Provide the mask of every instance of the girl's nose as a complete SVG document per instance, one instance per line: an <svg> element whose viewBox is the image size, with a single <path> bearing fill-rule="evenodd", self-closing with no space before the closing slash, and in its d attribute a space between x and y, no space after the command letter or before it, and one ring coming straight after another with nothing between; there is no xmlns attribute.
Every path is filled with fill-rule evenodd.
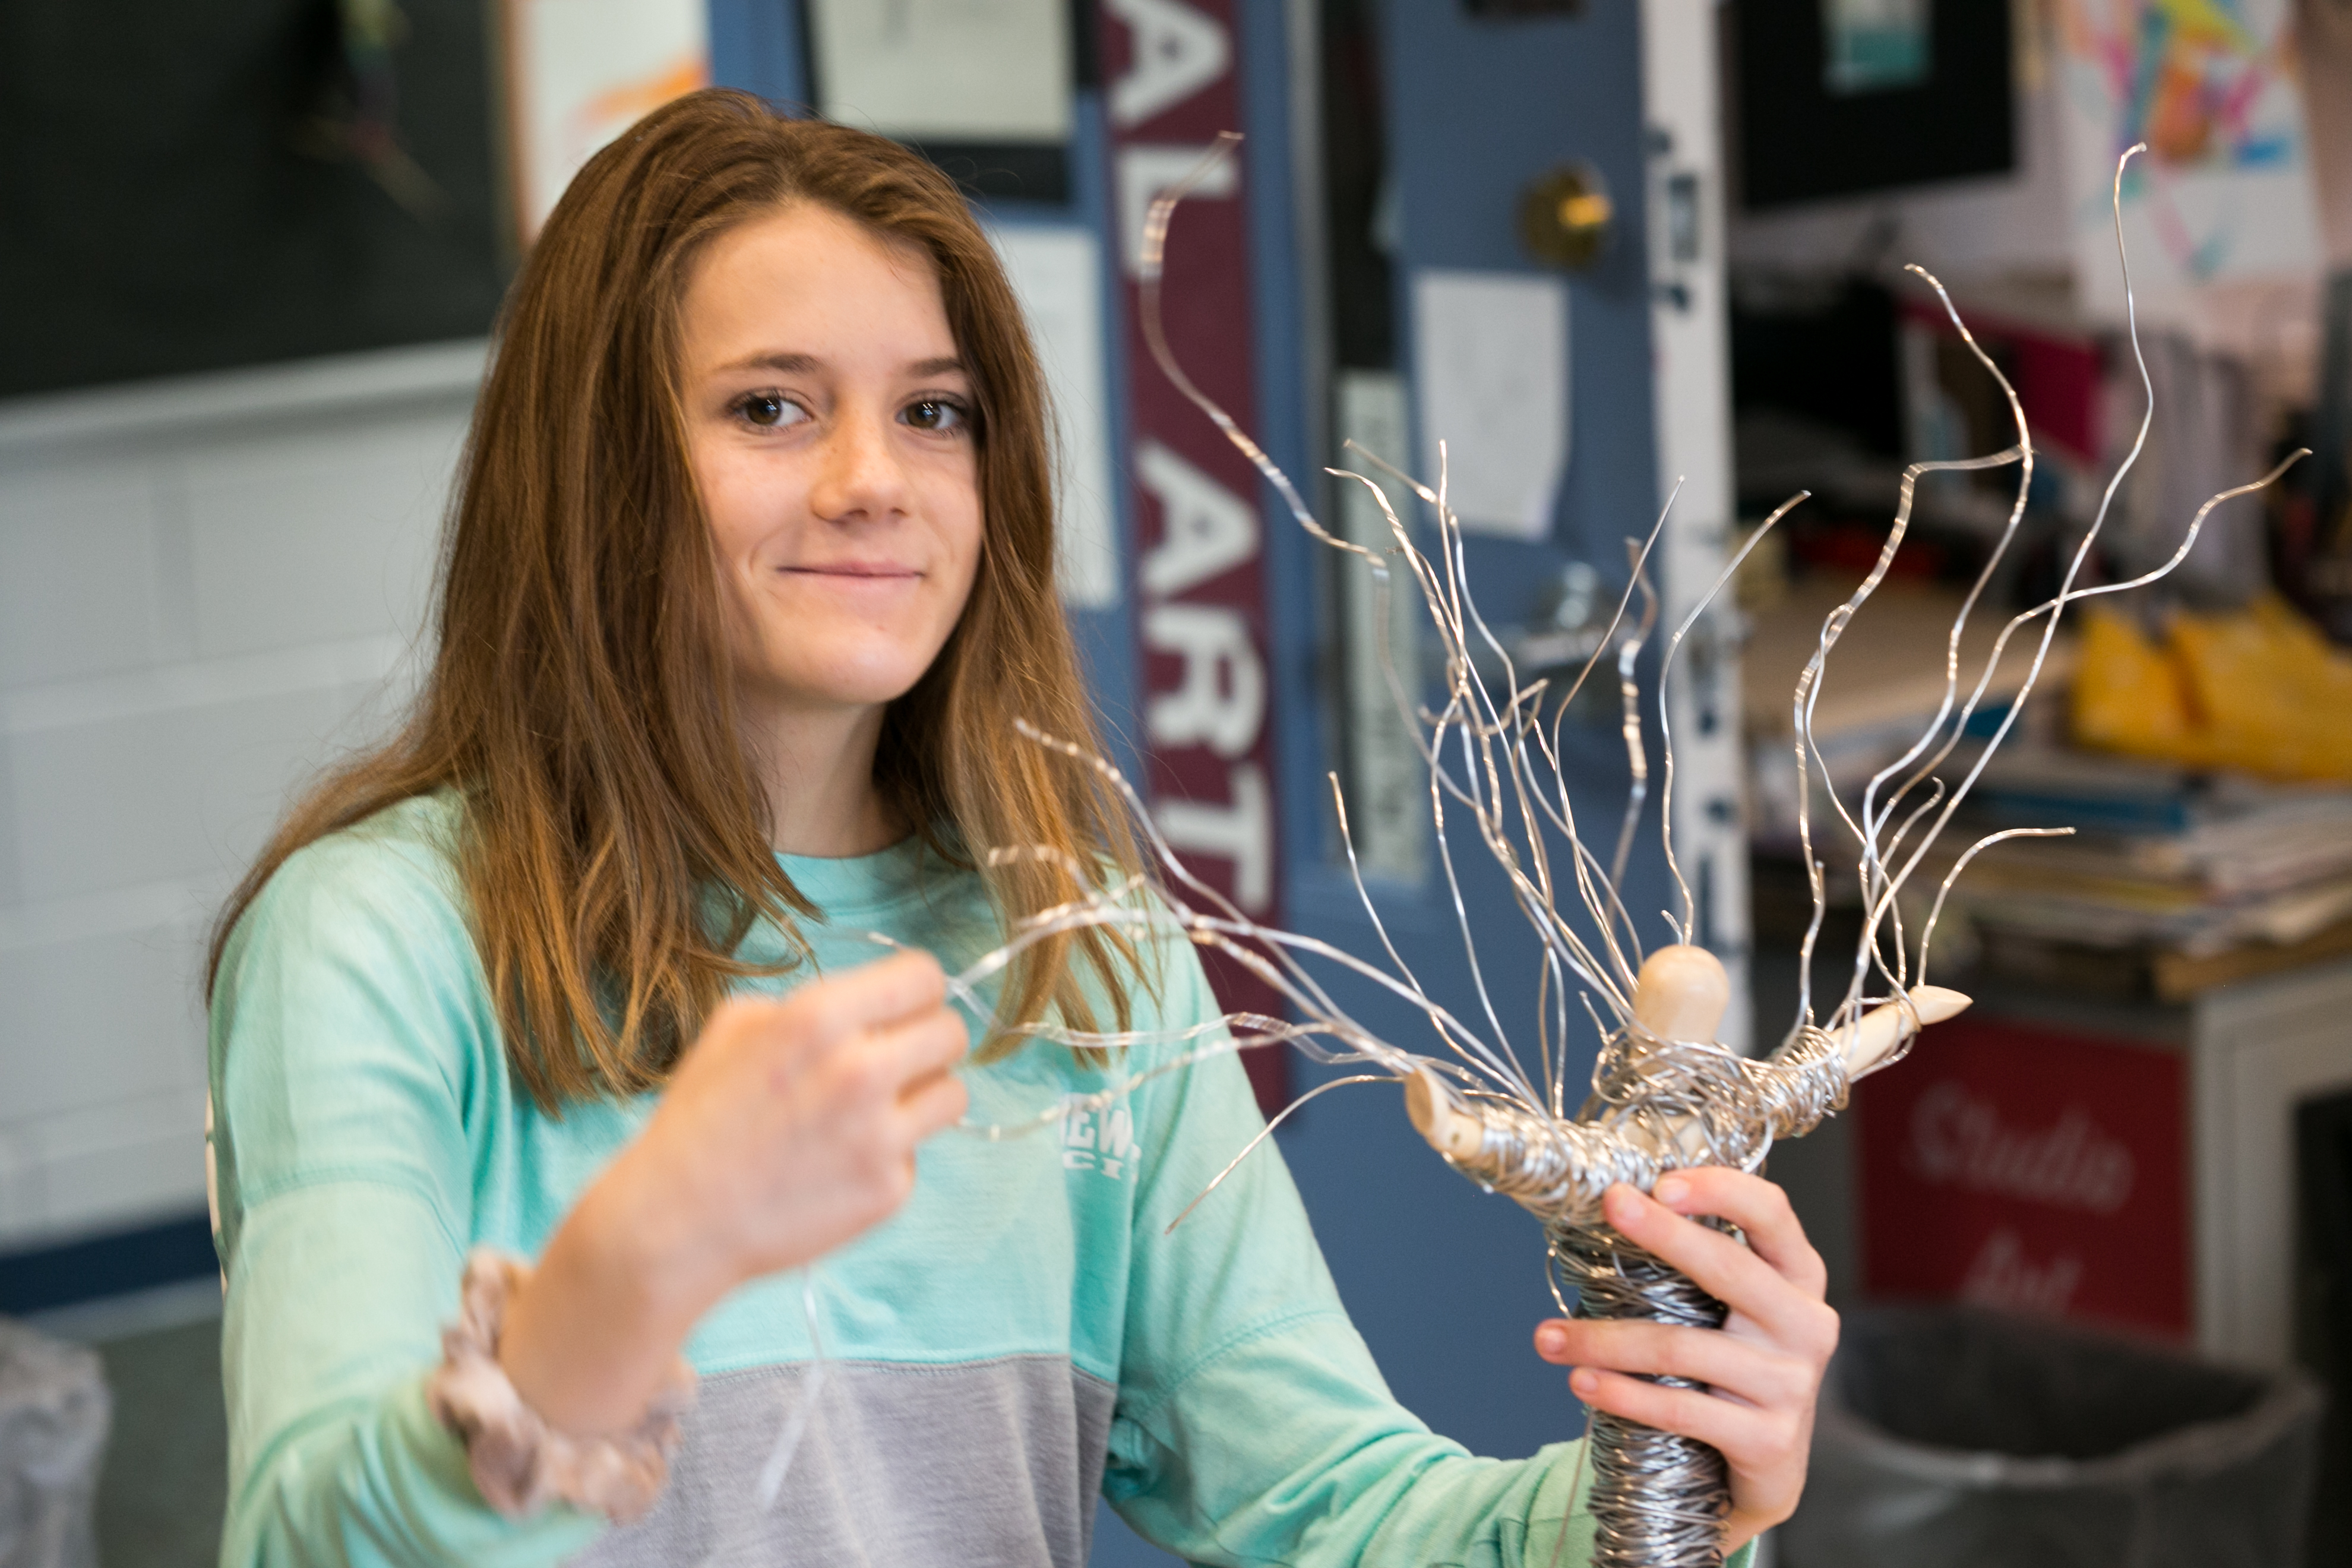
<svg viewBox="0 0 2352 1568"><path fill-rule="evenodd" d="M814 515L827 521L881 521L904 510L908 479L895 442L896 422L888 414L859 408L844 408L837 416L824 446L819 478L811 492L810 503Z"/></svg>

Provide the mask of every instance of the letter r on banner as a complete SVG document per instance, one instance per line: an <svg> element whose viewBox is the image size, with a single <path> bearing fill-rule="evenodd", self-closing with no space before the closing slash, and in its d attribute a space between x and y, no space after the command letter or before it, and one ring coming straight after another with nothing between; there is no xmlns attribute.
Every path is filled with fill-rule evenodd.
<svg viewBox="0 0 2352 1568"><path fill-rule="evenodd" d="M1175 690L1153 694L1146 710L1147 734L1155 746L1205 745L1224 760L1241 757L1255 749L1265 711L1265 671L1250 629L1239 612L1222 605L1175 604L1151 606L1144 618L1144 641L1152 651L1176 654L1185 661L1182 682Z"/></svg>

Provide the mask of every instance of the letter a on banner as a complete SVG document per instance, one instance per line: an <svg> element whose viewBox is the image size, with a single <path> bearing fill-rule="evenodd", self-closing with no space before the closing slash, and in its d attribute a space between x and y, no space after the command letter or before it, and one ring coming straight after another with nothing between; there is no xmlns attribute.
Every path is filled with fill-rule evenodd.
<svg viewBox="0 0 2352 1568"><path fill-rule="evenodd" d="M1123 268L1122 308L1136 474L1135 605L1146 725L1144 785L1155 821L1191 870L1259 921L1279 925L1282 899L1268 670L1266 590L1256 471L1160 371L1142 335L1137 262L1141 228L1152 200L1187 174L1222 132L1244 129L1237 56L1236 0L1097 0L1101 63L1109 110L1112 202ZM1251 265L1242 163L1234 160L1201 184L1178 213L1167 243L1161 297L1169 341L1182 345L1186 373L1246 429L1255 423ZM1281 1016L1285 1003L1271 986L1220 952L1202 954L1219 1000L1225 1009ZM1271 1110L1287 1100L1288 1063L1279 1048L1259 1048L1244 1058L1262 1104Z"/></svg>

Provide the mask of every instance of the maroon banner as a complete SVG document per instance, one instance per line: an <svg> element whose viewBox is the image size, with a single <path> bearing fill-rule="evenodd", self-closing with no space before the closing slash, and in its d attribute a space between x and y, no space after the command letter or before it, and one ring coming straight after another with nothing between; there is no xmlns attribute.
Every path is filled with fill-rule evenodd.
<svg viewBox="0 0 2352 1568"><path fill-rule="evenodd" d="M2117 1324L2181 1341L2190 1331L2185 1080L2180 1055L2169 1049L2053 1031L1972 1015L1930 1028L1907 1061L1857 1086L1864 1293L1880 1297L1957 1297L2004 1308Z"/></svg>
<svg viewBox="0 0 2352 1568"><path fill-rule="evenodd" d="M1142 230L1151 202L1192 170L1221 132L1244 129L1234 0L1099 0L1098 30L1110 142L1111 210L1119 249L1130 426L1126 449L1138 530L1131 571L1143 702L1144 789L1159 828L1189 868L1256 921L1278 925L1282 913L1259 476L1157 366L1142 335L1139 268ZM1245 429L1255 427L1252 279L1242 157L1234 155L1198 185L1178 211L1167 242L1161 297L1167 339L1192 380ZM1225 1009L1282 1015L1280 994L1228 957L1206 952L1210 978ZM1279 1047L1244 1056L1261 1103L1271 1111L1287 1099L1287 1059Z"/></svg>

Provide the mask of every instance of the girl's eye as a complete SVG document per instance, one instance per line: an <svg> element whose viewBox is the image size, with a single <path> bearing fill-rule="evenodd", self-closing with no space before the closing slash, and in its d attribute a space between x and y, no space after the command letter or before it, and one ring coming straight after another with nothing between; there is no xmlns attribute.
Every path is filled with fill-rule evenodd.
<svg viewBox="0 0 2352 1568"><path fill-rule="evenodd" d="M796 423L806 416L805 411L791 400L777 393L764 392L748 395L736 402L735 411L740 417L752 426L764 428L782 428Z"/></svg>
<svg viewBox="0 0 2352 1568"><path fill-rule="evenodd" d="M962 405L943 398L923 398L911 403L902 414L903 421L919 429L937 433L952 433L967 428L970 415Z"/></svg>

